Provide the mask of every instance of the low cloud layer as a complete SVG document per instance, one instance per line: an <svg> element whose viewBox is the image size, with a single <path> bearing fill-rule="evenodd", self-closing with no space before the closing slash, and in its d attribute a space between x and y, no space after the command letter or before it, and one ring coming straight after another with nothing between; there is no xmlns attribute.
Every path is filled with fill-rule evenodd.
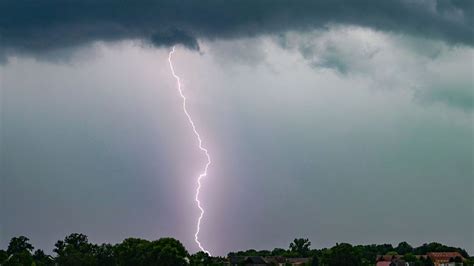
<svg viewBox="0 0 474 266"><path fill-rule="evenodd" d="M421 103L440 103L466 111L471 111L474 107L474 95L472 89L472 62L464 59L474 57L474 51L471 47L459 46L450 46L443 42L429 40L397 34L389 34L358 27L335 27L327 30L313 32L309 34L287 33L276 39L279 45L286 49L298 51L308 63L315 69L328 69L345 76L370 80L370 87L380 90L403 89L414 92L415 100Z"/></svg>
<svg viewBox="0 0 474 266"><path fill-rule="evenodd" d="M180 43L192 49L199 49L197 39L211 39L244 37L283 32L289 30L306 30L325 27L334 24L366 26L379 30L422 36L457 44L472 45L474 33L473 26L473 1L394 1L320 1L262 0L220 1L216 0L196 1L78 1L66 1L48 0L39 2L33 1L0 1L0 49L3 55L20 52L37 55L53 49L74 47L95 41L114 41L128 39L139 39L158 46L167 46Z"/></svg>

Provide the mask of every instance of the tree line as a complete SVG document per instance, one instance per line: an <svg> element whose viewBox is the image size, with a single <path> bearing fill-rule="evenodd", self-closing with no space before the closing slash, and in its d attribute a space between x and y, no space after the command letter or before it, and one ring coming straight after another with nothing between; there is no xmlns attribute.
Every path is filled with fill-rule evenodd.
<svg viewBox="0 0 474 266"><path fill-rule="evenodd" d="M279 256L292 258L297 257L302 257L311 258L310 265L344 266L344 265L365 266L375 265L377 256L382 255L401 255L406 262L413 262L413 265L420 266L434 266L433 262L429 259L418 255L425 255L429 252L459 252L464 258L469 259L464 262L464 265L474 265L474 258L470 257L465 249L447 246L436 242L421 245L417 247L413 247L406 242L401 242L395 247L390 244L353 245L346 243L339 243L330 248L314 249L310 248L311 242L307 239L300 238L295 240L290 244L289 249L276 248L271 251L267 250L262 250L258 251L251 249L246 251L232 252L228 254L229 257L234 256L260 256L264 257L275 256Z"/></svg>
<svg viewBox="0 0 474 266"><path fill-rule="evenodd" d="M94 266L98 265L111 266L143 266L152 265L175 266L186 265L197 266L226 265L230 257L246 257L255 256L293 258L310 258L308 265L346 266L345 265L363 266L375 265L378 255L403 255L404 260L420 266L431 266L434 262L416 255L425 255L429 252L459 252L463 257L468 259L464 265L474 265L474 260L463 248L451 247L438 243L431 243L413 247L406 242L401 242L395 247L390 244L353 245L346 243L339 243L330 248L316 249L311 249L311 242L304 238L296 238L287 249L281 248L276 248L272 250L258 250L251 249L244 251L230 252L226 257L212 257L202 251L191 255L178 239L170 238L162 238L152 241L136 238L128 238L117 244L98 244L90 243L87 236L83 234L74 233L67 236L62 240L56 242L53 250L54 256L49 255L40 249L35 249L26 236L13 237L10 241L7 250L0 250L0 266L22 265L31 266L50 266L54 265L63 266Z"/></svg>

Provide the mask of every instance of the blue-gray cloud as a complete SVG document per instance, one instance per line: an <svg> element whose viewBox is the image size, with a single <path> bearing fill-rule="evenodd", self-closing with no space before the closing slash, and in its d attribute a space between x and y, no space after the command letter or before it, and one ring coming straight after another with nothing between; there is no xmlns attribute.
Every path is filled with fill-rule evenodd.
<svg viewBox="0 0 474 266"><path fill-rule="evenodd" d="M233 38L280 32L287 30L305 30L323 27L333 24L356 25L371 27L380 30L424 36L428 38L440 39L452 43L472 45L474 33L473 22L473 1L442 0L424 1L420 2L403 0L375 1L368 0L358 1L263 0L233 0L224 2L216 0L192 1L114 1L110 0L100 1L70 1L47 0L43 1L1 0L0 5L0 50L4 53L22 53L39 54L51 49L77 46L94 41L113 41L127 39L140 39L159 46L179 43L193 49L198 49L197 39Z"/></svg>
<svg viewBox="0 0 474 266"><path fill-rule="evenodd" d="M390 34L359 27L334 27L327 30L314 31L310 34L295 34L291 32L280 35L277 39L279 45L288 50L297 50L309 65L316 69L328 69L349 78L353 77L366 78L372 80L372 86L380 90L396 88L407 88L413 91L415 100L421 103L439 103L470 112L474 107L474 100L472 72L472 62L464 58L471 58L474 50L469 46L452 46L444 42L415 37L411 37L399 34Z"/></svg>

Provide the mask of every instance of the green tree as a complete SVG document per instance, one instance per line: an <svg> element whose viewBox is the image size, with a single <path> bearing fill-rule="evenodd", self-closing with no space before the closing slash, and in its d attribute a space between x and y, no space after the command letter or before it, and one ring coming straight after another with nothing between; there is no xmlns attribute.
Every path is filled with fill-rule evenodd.
<svg viewBox="0 0 474 266"><path fill-rule="evenodd" d="M431 242L433 243L426 244L426 243L414 249L414 254L421 255L427 254L429 252L459 252L464 258L468 258L469 256L465 249L459 248L446 246L442 244L435 242Z"/></svg>
<svg viewBox="0 0 474 266"><path fill-rule="evenodd" d="M307 257L310 250L310 248L311 242L307 239L300 238L298 239L294 239L292 243L290 243L289 247L291 252L298 254L298 256L305 257Z"/></svg>
<svg viewBox="0 0 474 266"><path fill-rule="evenodd" d="M461 257L457 256L453 258L450 258L449 262L451 263L455 262L454 263L456 266L458 265L461 265L463 263L463 259Z"/></svg>
<svg viewBox="0 0 474 266"><path fill-rule="evenodd" d="M271 256L271 251L267 250L260 250L257 252L258 256L265 256L263 257L267 256Z"/></svg>
<svg viewBox="0 0 474 266"><path fill-rule="evenodd" d="M98 265L105 266L112 266L117 265L117 262L114 251L114 247L110 244L103 244L101 245L96 247L95 251L95 255Z"/></svg>
<svg viewBox="0 0 474 266"><path fill-rule="evenodd" d="M151 242L146 240L134 238L128 238L114 248L117 261L117 265L121 265L126 266L130 265L137 266L159 265L166 266L178 266L187 264L187 258L189 255L183 245L177 240L173 238L163 238Z"/></svg>
<svg viewBox="0 0 474 266"><path fill-rule="evenodd" d="M184 247L181 242L173 238L162 238L158 240L151 242L150 249L150 253L151 257L147 259L150 264L147 265L176 266L183 265L187 265L186 259L189 255L187 251Z"/></svg>
<svg viewBox="0 0 474 266"><path fill-rule="evenodd" d="M422 257L420 260L420 265L423 266L434 266L434 264L430 258L429 257L425 259L425 258Z"/></svg>
<svg viewBox="0 0 474 266"><path fill-rule="evenodd" d="M377 254L385 254L391 251L394 251L394 249L392 245L390 244L383 244L381 245L376 245Z"/></svg>
<svg viewBox="0 0 474 266"><path fill-rule="evenodd" d="M24 236L20 236L18 237L13 237L10 241L7 251L8 255L18 254L21 253L26 252L31 253L31 252L34 248L29 242L29 238L28 238Z"/></svg>
<svg viewBox="0 0 474 266"><path fill-rule="evenodd" d="M392 249L390 247L386 248L382 245L377 245L373 244L371 245L360 245L354 246L355 252L360 256L362 263L362 265L373 265L377 257L377 255L385 254L390 249Z"/></svg>
<svg viewBox="0 0 474 266"><path fill-rule="evenodd" d="M311 266L317 266L321 265L319 263L319 258L315 255L314 257L313 255L311 262Z"/></svg>
<svg viewBox="0 0 474 266"><path fill-rule="evenodd" d="M413 247L406 242L401 242L395 249L395 250L398 254L403 255L408 253L412 253L413 251Z"/></svg>
<svg viewBox="0 0 474 266"><path fill-rule="evenodd" d="M97 265L97 260L95 254L96 246L88 242L87 235L74 233L68 236L62 242L61 240L56 242L54 252L57 253L56 261L60 266L64 265L71 266L88 266Z"/></svg>
<svg viewBox="0 0 474 266"><path fill-rule="evenodd" d="M466 261L465 260L463 264L467 266L474 266L474 257L469 257L471 258L467 258Z"/></svg>
<svg viewBox="0 0 474 266"><path fill-rule="evenodd" d="M24 236L20 236L18 237L14 237L11 239L6 252L8 256L6 260L2 265L9 266L16 265L14 266L28 265L28 266L33 264L33 258L31 252L34 248L29 242L28 238Z"/></svg>
<svg viewBox="0 0 474 266"><path fill-rule="evenodd" d="M272 256L283 256L286 251L285 249L279 248L274 248L271 253Z"/></svg>
<svg viewBox="0 0 474 266"><path fill-rule="evenodd" d="M190 265L193 266L204 266L211 265L212 263L212 259L209 255L209 254L202 251L199 251L191 256L190 261Z"/></svg>
<svg viewBox="0 0 474 266"><path fill-rule="evenodd" d="M321 264L331 266L357 266L361 265L361 259L358 255L355 249L350 244L342 243L337 245L328 250L325 250L323 253Z"/></svg>
<svg viewBox="0 0 474 266"><path fill-rule="evenodd" d="M7 260L9 255L8 254L6 251L2 250L0 250L0 264L2 264Z"/></svg>
<svg viewBox="0 0 474 266"><path fill-rule="evenodd" d="M34 265L34 261L32 256L31 253L24 251L17 253L10 255L10 256L4 264L1 265L8 266L27 266Z"/></svg>
<svg viewBox="0 0 474 266"><path fill-rule="evenodd" d="M406 253L403 257L403 259L407 262L416 262L417 260L416 256L412 253Z"/></svg>
<svg viewBox="0 0 474 266"><path fill-rule="evenodd" d="M147 252L149 251L150 242L146 240L135 238L127 238L121 243L115 246L115 254L117 261L117 265L123 266L134 265L139 266L146 265Z"/></svg>
<svg viewBox="0 0 474 266"><path fill-rule="evenodd" d="M37 250L36 250L33 256L33 260L34 260L36 266L49 266L54 265L54 261L51 256L45 254L43 250L39 249Z"/></svg>
<svg viewBox="0 0 474 266"><path fill-rule="evenodd" d="M258 255L256 250L254 249L249 249L244 251L239 251L235 254L238 256L256 256Z"/></svg>

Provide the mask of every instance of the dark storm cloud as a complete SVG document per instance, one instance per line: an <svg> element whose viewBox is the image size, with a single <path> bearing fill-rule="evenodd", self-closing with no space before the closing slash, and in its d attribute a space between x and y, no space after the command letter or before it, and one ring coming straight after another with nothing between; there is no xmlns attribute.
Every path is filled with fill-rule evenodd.
<svg viewBox="0 0 474 266"><path fill-rule="evenodd" d="M194 37L183 31L176 29L171 30L167 30L155 33L150 38L151 43L157 46L170 46L174 44L179 43L191 49L198 50L199 46L197 41Z"/></svg>
<svg viewBox="0 0 474 266"><path fill-rule="evenodd" d="M68 1L50 0L38 1L0 0L0 49L7 53L24 53L37 54L57 48L74 47L94 41L114 41L128 39L140 39L159 46L180 43L192 49L198 49L197 39L235 38L268 33L276 33L288 30L303 30L323 27L329 24L351 24L371 27L377 29L444 40L451 43L472 45L474 32L473 27L473 1L370 1L366 0L362 1L258 0L233 0L225 1L213 0L191 1L117 1L113 0L97 1Z"/></svg>

